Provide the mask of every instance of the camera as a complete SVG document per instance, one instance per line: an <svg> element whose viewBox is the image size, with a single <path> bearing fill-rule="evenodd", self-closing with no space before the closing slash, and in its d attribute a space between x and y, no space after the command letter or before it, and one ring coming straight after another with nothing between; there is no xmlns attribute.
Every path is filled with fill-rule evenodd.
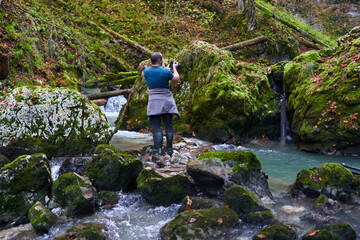
<svg viewBox="0 0 360 240"><path fill-rule="evenodd" d="M171 61L170 60L169 67L172 72L173 68L173 63L175 62ZM180 63L178 63L177 68L178 71L180 68Z"/></svg>

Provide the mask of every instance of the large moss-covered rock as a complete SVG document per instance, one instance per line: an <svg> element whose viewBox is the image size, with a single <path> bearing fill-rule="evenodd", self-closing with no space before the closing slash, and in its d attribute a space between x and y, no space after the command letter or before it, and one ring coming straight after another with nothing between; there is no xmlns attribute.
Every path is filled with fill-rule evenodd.
<svg viewBox="0 0 360 240"><path fill-rule="evenodd" d="M262 136L279 137L279 110L275 95L270 86L266 71L259 65L235 60L231 53L220 49L214 45L200 41L196 41L179 53L178 60L181 64L180 72L181 83L177 86L171 87L181 116L180 122L176 123L175 130L186 134L196 132L201 138L216 142L224 142L234 137L238 142L249 138ZM123 122L123 127L136 130L147 127L146 109L147 105L148 91L145 81L142 76L136 81L136 88L130 103L130 107ZM140 66L149 65L147 61Z"/></svg>
<svg viewBox="0 0 360 240"><path fill-rule="evenodd" d="M117 148L111 145L99 145L96 149L92 158L88 163L86 169L85 173L90 179L94 186L99 190L109 190L118 191L123 189L127 190L132 182L135 182L138 175L142 168L142 161L135 159L132 155L124 153Z"/></svg>
<svg viewBox="0 0 360 240"><path fill-rule="evenodd" d="M309 169L304 169L300 170L293 185L292 184L291 191L292 195L298 195L302 193L309 197L316 198L322 194L330 198L343 201L345 202L349 201L351 197L351 193L357 191L358 187L358 183L355 179L352 173L346 168L339 164L335 163L326 163L316 167Z"/></svg>
<svg viewBox="0 0 360 240"><path fill-rule="evenodd" d="M57 89L29 87L24 87L15 89L6 96L0 103L0 152L12 159L24 153L30 153L43 152L49 157L62 154L79 153L84 153L91 152L94 147L100 143L107 141L107 137L109 133L109 126L106 121L106 117L101 113L100 109L93 104L88 99L75 90L55 88Z"/></svg>
<svg viewBox="0 0 360 240"><path fill-rule="evenodd" d="M12 162L3 166L0 171L0 224L11 222L16 223L20 223L26 221L27 211L38 201L44 204L45 198L50 192L52 181L51 176L51 172L48 160L44 154L35 154L33 155L25 155L18 158Z"/></svg>
<svg viewBox="0 0 360 240"><path fill-rule="evenodd" d="M0 169L5 165L11 162L10 161L6 156L5 156L1 154L0 155Z"/></svg>
<svg viewBox="0 0 360 240"><path fill-rule="evenodd" d="M261 239L270 240L294 240L298 239L297 233L291 228L282 224L277 224L275 225L269 226L262 229L256 234L254 235L252 239L255 240L263 240Z"/></svg>
<svg viewBox="0 0 360 240"><path fill-rule="evenodd" d="M58 178L53 184L52 191L54 196L56 200L65 210L65 215L71 216L82 215L92 213L95 211L95 198L96 192L91 183L89 179L85 176L81 176L75 173L68 173L60 176Z"/></svg>
<svg viewBox="0 0 360 240"><path fill-rule="evenodd" d="M360 83L359 79L360 75L360 27L355 28L349 34L338 40L339 46L334 49L325 49L317 51L306 52L300 55L287 64L285 66L284 78L285 82L286 93L288 97L288 107L292 124L291 129L295 142L299 145L300 149L313 152L325 152L334 153L337 151L344 151L350 153L359 153L360 135L359 129L360 125L359 110L360 112Z"/></svg>
<svg viewBox="0 0 360 240"><path fill-rule="evenodd" d="M171 239L169 240L178 239L216 239L221 236L222 232L229 230L234 227L239 223L238 216L232 209L223 207L219 208L214 208L204 209L196 211L186 211L179 214L171 221L163 226L160 231L160 235L161 239Z"/></svg>
<svg viewBox="0 0 360 240"><path fill-rule="evenodd" d="M189 160L187 167L187 172L195 181L198 186L207 194L211 196L215 196L224 191L224 183L229 180L235 183L246 187L261 197L265 196L272 197L265 174L261 170L261 163L257 156L253 153L248 151L233 151L231 152L208 152L200 154L198 158Z"/></svg>
<svg viewBox="0 0 360 240"><path fill-rule="evenodd" d="M343 222L339 222L324 227L316 229L311 232L304 235L301 239L304 240L330 240L328 239L335 240L356 240L357 236L355 230L348 224Z"/></svg>
<svg viewBox="0 0 360 240"><path fill-rule="evenodd" d="M104 240L109 239L108 231L107 227L101 224L89 222L85 223L84 223L66 229L66 234L59 236L55 237L56 240L80 239L95 240Z"/></svg>
<svg viewBox="0 0 360 240"><path fill-rule="evenodd" d="M232 187L224 192L223 196L225 201L239 216L241 218L245 221L253 223L271 223L274 217L269 209L265 208L262 203L260 199L258 199L254 193L245 189L244 187L237 185Z"/></svg>
<svg viewBox="0 0 360 240"><path fill-rule="evenodd" d="M186 195L190 195L194 193L194 190L189 180L186 175L182 174L178 174L174 176L168 177L164 177L152 170L148 170L144 169L140 173L137 179L137 186L140 191L142 196L150 203L156 205L168 206L174 203L179 203L183 200Z"/></svg>
<svg viewBox="0 0 360 240"><path fill-rule="evenodd" d="M48 232L53 225L57 223L58 217L52 212L45 207L39 202L37 202L29 209L28 216L29 219L31 224L35 230L36 232L43 233L48 233Z"/></svg>

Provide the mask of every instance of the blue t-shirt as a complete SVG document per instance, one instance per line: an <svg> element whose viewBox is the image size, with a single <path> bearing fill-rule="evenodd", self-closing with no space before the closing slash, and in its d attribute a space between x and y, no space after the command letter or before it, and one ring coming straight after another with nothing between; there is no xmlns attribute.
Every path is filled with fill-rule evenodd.
<svg viewBox="0 0 360 240"><path fill-rule="evenodd" d="M173 79L174 76L170 69L161 67L162 66L151 66L144 69L144 75L147 85L149 89L158 88L165 88L169 89L169 81Z"/></svg>

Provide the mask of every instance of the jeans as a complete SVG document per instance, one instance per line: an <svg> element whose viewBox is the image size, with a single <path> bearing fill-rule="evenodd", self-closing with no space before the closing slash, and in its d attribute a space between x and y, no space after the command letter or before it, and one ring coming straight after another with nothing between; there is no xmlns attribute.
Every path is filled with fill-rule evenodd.
<svg viewBox="0 0 360 240"><path fill-rule="evenodd" d="M152 131L153 133L162 131L161 124L161 119L163 120L166 132L174 132L172 114L164 114L160 115L155 115L149 116L150 123L152 127Z"/></svg>

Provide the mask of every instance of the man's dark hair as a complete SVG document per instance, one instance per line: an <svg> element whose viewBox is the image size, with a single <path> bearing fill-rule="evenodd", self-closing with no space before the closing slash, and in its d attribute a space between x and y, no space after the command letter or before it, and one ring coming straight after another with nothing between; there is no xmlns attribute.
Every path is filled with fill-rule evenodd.
<svg viewBox="0 0 360 240"><path fill-rule="evenodd" d="M156 64L158 61L158 60L162 59L162 56L160 52L155 52L151 54L151 60L152 64Z"/></svg>

